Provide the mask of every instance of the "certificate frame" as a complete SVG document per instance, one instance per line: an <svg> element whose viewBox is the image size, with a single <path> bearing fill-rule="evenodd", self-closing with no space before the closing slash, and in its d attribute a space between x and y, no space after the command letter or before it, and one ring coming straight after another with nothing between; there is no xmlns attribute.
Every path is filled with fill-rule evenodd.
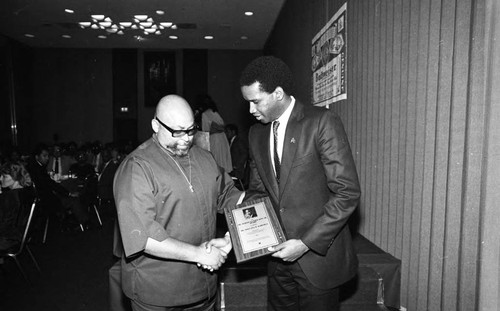
<svg viewBox="0 0 500 311"><path fill-rule="evenodd" d="M237 263L243 262L272 253L268 249L268 247L277 245L286 241L286 237L273 208L269 197L266 197L248 201L236 206L224 209L224 212L230 234Z"/></svg>

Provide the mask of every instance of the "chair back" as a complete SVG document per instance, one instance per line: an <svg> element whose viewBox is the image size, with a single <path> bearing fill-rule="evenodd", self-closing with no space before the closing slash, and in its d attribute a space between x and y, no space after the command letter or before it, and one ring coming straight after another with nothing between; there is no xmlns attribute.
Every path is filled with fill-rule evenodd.
<svg viewBox="0 0 500 311"><path fill-rule="evenodd" d="M24 248L28 238L34 214L38 200L38 198L34 185L32 189L26 189L20 194L24 197L21 198L21 207L20 214L18 218L18 223L23 230L20 246L18 250L16 255L20 253Z"/></svg>
<svg viewBox="0 0 500 311"><path fill-rule="evenodd" d="M98 198L98 175L94 173L87 175L84 180L83 191L82 189L81 197L85 204L91 204L97 202Z"/></svg>
<svg viewBox="0 0 500 311"><path fill-rule="evenodd" d="M29 232L38 199L34 187L19 189L16 194L19 196L19 209L16 221L16 225L11 235L4 237L5 239L6 245L2 245L2 249L10 255L17 256L23 249L29 236Z"/></svg>

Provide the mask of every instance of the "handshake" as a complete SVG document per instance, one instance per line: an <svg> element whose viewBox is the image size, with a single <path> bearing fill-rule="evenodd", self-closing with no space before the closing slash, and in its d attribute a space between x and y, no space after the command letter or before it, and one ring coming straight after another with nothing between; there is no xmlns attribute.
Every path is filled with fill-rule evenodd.
<svg viewBox="0 0 500 311"><path fill-rule="evenodd" d="M206 242L202 243L199 247L201 249L205 249L201 253L197 266L208 271L212 272L219 269L225 261L229 252L230 252L232 248L232 244L230 239L229 232L227 232L223 238L216 238Z"/></svg>

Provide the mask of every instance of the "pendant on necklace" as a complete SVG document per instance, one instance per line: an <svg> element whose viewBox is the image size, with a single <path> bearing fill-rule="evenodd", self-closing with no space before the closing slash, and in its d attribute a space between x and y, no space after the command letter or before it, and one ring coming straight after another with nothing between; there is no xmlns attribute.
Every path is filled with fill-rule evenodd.
<svg viewBox="0 0 500 311"><path fill-rule="evenodd" d="M189 187L192 193L193 192L194 192L193 186L191 185L189 185Z"/></svg>

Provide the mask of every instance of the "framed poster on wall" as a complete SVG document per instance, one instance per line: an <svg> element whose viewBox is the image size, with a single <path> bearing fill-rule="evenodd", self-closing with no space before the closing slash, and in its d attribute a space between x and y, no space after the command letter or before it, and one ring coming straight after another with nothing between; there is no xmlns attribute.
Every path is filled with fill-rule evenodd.
<svg viewBox="0 0 500 311"><path fill-rule="evenodd" d="M345 3L319 32L312 38L312 61L311 65L312 71L313 95L312 101L314 105L321 106L326 106L340 100L347 99L346 86L346 78L347 74L346 61L346 11L347 3Z"/></svg>
<svg viewBox="0 0 500 311"><path fill-rule="evenodd" d="M175 52L144 52L144 73L145 107L155 107L161 98L166 95L176 93L176 71Z"/></svg>

